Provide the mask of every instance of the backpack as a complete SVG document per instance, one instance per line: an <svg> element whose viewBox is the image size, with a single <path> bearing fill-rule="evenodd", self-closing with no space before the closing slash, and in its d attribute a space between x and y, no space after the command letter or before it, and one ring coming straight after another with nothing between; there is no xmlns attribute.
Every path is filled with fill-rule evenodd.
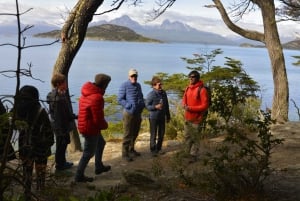
<svg viewBox="0 0 300 201"><path fill-rule="evenodd" d="M204 88L205 88L207 92L208 96L208 108L205 113L206 116L208 113L209 108L211 105L211 90L209 86L203 85L204 86L199 86L198 89L197 97L195 98L199 99L200 97L200 93L203 87Z"/></svg>

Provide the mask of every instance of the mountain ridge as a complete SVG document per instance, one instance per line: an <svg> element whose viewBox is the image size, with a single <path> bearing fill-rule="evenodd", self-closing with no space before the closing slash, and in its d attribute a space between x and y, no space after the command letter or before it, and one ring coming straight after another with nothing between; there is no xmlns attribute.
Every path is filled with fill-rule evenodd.
<svg viewBox="0 0 300 201"><path fill-rule="evenodd" d="M89 28L99 25L106 24L111 24L126 27L130 29L143 37L159 41L159 42L176 43L194 43L205 44L222 45L226 45L237 46L243 44L248 44L245 46L252 47L265 47L262 43L239 37L238 38L226 37L210 32L202 31L192 27L184 23L177 21L172 22L168 19L164 20L161 24L149 25L142 25L137 22L133 20L127 15L122 16L111 20L102 20L95 22L90 23ZM31 35L39 34L45 32L49 32L60 29L60 28L52 25L39 23L39 24L34 25L35 30L34 31L30 29L28 30ZM0 26L0 36L3 32L6 35L16 34L17 30L16 26L8 25ZM300 45L298 41L291 39L289 42L283 43L283 47L289 49L300 49ZM25 24L20 26L25 27Z"/></svg>

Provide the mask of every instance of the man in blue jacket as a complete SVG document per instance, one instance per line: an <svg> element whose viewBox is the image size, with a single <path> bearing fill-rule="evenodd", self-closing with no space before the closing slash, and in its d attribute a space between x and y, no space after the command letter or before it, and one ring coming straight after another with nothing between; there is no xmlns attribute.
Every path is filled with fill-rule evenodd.
<svg viewBox="0 0 300 201"><path fill-rule="evenodd" d="M138 74L137 69L130 69L128 74L130 78L120 86L118 96L118 100L119 104L123 106L124 110L123 111L123 122L124 132L122 148L122 157L129 162L132 161L134 156L141 156L134 148L135 142L138 136L141 124L142 118L141 114L145 106L141 85L137 82Z"/></svg>

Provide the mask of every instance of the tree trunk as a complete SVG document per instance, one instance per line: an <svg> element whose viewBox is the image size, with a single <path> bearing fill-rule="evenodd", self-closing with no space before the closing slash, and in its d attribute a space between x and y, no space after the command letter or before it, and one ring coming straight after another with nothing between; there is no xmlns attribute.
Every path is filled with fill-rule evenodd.
<svg viewBox="0 0 300 201"><path fill-rule="evenodd" d="M265 43L268 50L269 56L271 61L272 71L273 76L274 90L272 108L271 117L276 120L277 123L285 123L288 119L289 97L289 92L288 81L285 64L285 60L284 58L283 51L278 32L277 25L275 19L275 8L273 0L269 0L267 1L263 1L259 2L262 13L265 33Z"/></svg>
<svg viewBox="0 0 300 201"><path fill-rule="evenodd" d="M97 10L99 6L103 3L103 0L79 0L69 15L61 31L62 46L57 59L54 67L53 72L54 73L58 72L64 74L66 77L68 83L68 74L72 64L73 60L80 48L84 40L88 26L89 22L91 22L94 14ZM81 151L81 145L77 128L74 131L70 133L71 137L71 144L69 147L69 151L75 152L76 151Z"/></svg>
<svg viewBox="0 0 300 201"><path fill-rule="evenodd" d="M275 17L275 9L274 0L249 0L248 3L252 2L258 6L261 10L263 20L264 30L264 34L256 31L246 30L238 26L231 21L226 12L220 0L213 0L216 6L219 11L224 22L230 30L246 38L262 42L266 45L271 63L273 79L274 86L274 90L272 107L271 116L274 121L275 119L277 123L283 123L288 121L288 113L289 103L288 105L289 95L288 80L286 70L284 57L282 47L279 36L276 22Z"/></svg>

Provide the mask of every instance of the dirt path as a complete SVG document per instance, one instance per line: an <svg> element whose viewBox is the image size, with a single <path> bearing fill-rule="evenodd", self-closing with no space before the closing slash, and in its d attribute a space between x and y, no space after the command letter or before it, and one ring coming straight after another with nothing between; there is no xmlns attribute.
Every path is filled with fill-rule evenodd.
<svg viewBox="0 0 300 201"><path fill-rule="evenodd" d="M72 187L72 190L74 194L91 193L90 189L96 190L105 189L109 189L115 186L121 186L127 183L124 179L124 172L133 171L140 171L144 174L150 174L153 170L153 165L158 158L160 161L167 162L173 154L180 146L179 142L175 141L169 141L165 142L163 149L165 153L154 159L149 152L149 134L145 133L145 134L140 135L136 146L138 151L142 153L142 156L137 158L132 162L125 162L121 157L121 142L107 142L104 155L104 163L112 166L112 171L95 176L94 171L94 162L92 158L86 171L86 175L95 177L94 183L82 183L78 184L73 182L73 177L70 177L68 181ZM274 173L268 180L266 188L272 195L274 201L300 201L300 122L289 122L285 124L273 126L272 133L276 138L283 138L285 139L284 143L275 149L271 159L271 168L274 168ZM208 198L205 199L202 194L200 198L196 191L194 195L192 192L185 193L183 189L181 200L211 200ZM70 172L75 173L78 162L81 156L81 153L75 153L68 156L68 159L76 163ZM160 195L159 194L148 199L146 195L143 200L177 200L176 195L171 198L167 196ZM137 187L135 187L137 192L144 193ZM153 192L158 192L157 190Z"/></svg>

